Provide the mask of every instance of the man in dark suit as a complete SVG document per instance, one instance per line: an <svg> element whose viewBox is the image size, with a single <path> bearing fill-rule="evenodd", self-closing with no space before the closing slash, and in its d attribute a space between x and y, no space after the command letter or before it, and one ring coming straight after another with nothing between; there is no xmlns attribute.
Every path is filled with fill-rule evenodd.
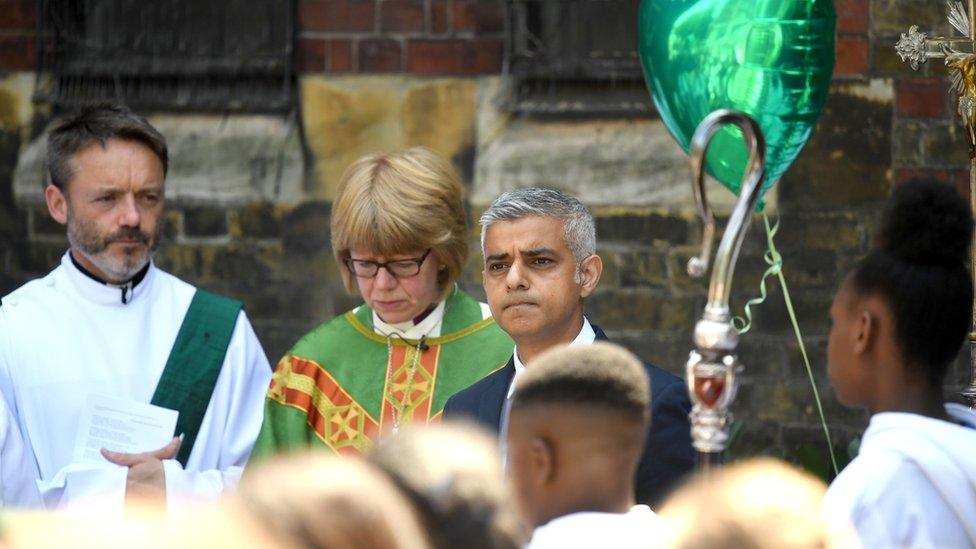
<svg viewBox="0 0 976 549"><path fill-rule="evenodd" d="M450 398L444 409L444 418L469 417L505 435L514 381L535 356L554 346L585 344L608 339L599 327L590 323L583 313L583 301L596 289L602 270L602 259L596 254L595 227L592 215L578 200L556 190L531 188L505 192L481 216L482 248L484 259L483 282L491 311L496 321L516 342L513 356L505 366ZM691 471L693 462L688 415L691 407L685 384L681 379L650 364L645 365L651 385L651 425L635 481L637 502L656 506L682 476Z"/></svg>

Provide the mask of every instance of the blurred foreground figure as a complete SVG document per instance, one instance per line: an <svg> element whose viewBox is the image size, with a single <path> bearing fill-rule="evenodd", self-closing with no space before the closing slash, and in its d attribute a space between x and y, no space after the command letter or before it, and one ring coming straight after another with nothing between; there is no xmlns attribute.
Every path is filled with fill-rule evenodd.
<svg viewBox="0 0 976 549"><path fill-rule="evenodd" d="M976 547L976 413L968 407L944 401L943 383L967 336L972 318L973 289L968 264L974 222L968 202L951 187L937 181L915 180L896 186L883 214L872 250L843 282L830 309L832 325L828 343L828 374L839 401L849 407L866 408L872 415L857 456L831 484L824 502L824 515L837 522L853 521L866 547Z"/></svg>
<svg viewBox="0 0 976 549"><path fill-rule="evenodd" d="M818 512L827 486L818 479L779 461L767 458L760 458L730 465L713 473L707 478L695 477L666 501L658 514L663 523L661 543L655 546L679 549L716 549L859 548L854 531L842 528L831 529Z"/></svg>
<svg viewBox="0 0 976 549"><path fill-rule="evenodd" d="M387 474L411 501L421 518L435 548L440 549L515 549L521 547L526 536L513 506L508 485L502 474L496 440L476 427L448 422L434 426L417 426L406 429L374 446L367 459Z"/></svg>
<svg viewBox="0 0 976 549"><path fill-rule="evenodd" d="M168 513L158 500L140 499L128 504L124 517L106 515L95 509L52 512L5 513L0 534L0 546L16 548L142 549L212 549L216 547L248 547L272 549L429 549L425 534L408 501L383 474L359 460L345 460L320 454L314 455L296 455L268 461L248 471L237 490L229 493L221 502L188 503L175 513Z"/></svg>
<svg viewBox="0 0 976 549"><path fill-rule="evenodd" d="M272 539L286 547L334 549L426 549L430 546L411 504L383 474L357 459L344 459L316 453L305 455L292 455L265 462L248 471L235 496L226 504L232 508L237 507L250 517L245 523L260 525Z"/></svg>
<svg viewBox="0 0 976 549"><path fill-rule="evenodd" d="M634 548L651 546L658 539L658 519L647 505L635 505L634 489L635 475L644 447L650 415L650 395L646 371L636 356L616 345L598 342L591 345L555 348L539 355L517 381L512 403L508 433L508 470L515 484L516 498L524 519L535 529L528 547L532 549L577 547Z"/></svg>
<svg viewBox="0 0 976 549"><path fill-rule="evenodd" d="M164 496L170 504L187 499L215 499L238 479L261 426L261 404L272 372L240 303L200 290L157 268L151 259L162 235L168 155L164 137L144 119L122 106L98 106L85 109L57 125L49 136L46 161L49 179L45 194L49 214L66 227L70 247L55 270L4 297L0 309L0 388L40 471L38 485L47 507L89 503L92 498L119 512L126 494Z"/></svg>
<svg viewBox="0 0 976 549"><path fill-rule="evenodd" d="M82 549L210 549L222 547L252 547L266 549L301 549L309 546L293 544L289 545L265 532L251 516L237 506L212 502L188 503L183 507L175 520L158 501L137 500L127 505L125 517L109 516L96 510L48 511L18 511L5 513L0 538L0 546L15 549L63 548Z"/></svg>

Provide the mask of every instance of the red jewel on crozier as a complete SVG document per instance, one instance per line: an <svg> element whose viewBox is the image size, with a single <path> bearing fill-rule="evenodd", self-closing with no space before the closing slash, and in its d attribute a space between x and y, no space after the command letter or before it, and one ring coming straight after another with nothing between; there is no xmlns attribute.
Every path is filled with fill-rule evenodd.
<svg viewBox="0 0 976 549"><path fill-rule="evenodd" d="M695 394L702 403L709 408L714 406L723 394L725 387L725 378L703 377L695 377Z"/></svg>

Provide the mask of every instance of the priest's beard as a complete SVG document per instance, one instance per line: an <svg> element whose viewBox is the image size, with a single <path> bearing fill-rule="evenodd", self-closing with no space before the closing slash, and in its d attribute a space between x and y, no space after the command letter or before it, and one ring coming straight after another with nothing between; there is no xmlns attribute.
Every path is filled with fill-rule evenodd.
<svg viewBox="0 0 976 549"><path fill-rule="evenodd" d="M79 219L73 216L69 207L67 224L68 228L67 234L71 248L81 253L109 278L111 282L124 282L129 280L147 264L153 252L158 248L163 225L161 219L152 235L135 228L122 228L106 236L100 235L93 221ZM124 250L121 256L107 253L110 243L134 239L146 246Z"/></svg>

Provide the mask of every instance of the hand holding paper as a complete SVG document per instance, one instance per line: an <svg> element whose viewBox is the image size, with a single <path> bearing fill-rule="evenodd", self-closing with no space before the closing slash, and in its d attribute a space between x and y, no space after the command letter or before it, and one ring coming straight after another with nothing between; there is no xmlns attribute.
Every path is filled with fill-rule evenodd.
<svg viewBox="0 0 976 549"><path fill-rule="evenodd" d="M177 454L183 439L182 435L175 437L165 446L152 452L132 453L113 452L105 449L101 449L101 454L110 462L129 468L126 485L126 498L145 498L158 497L165 494L165 478L162 460L173 459Z"/></svg>

